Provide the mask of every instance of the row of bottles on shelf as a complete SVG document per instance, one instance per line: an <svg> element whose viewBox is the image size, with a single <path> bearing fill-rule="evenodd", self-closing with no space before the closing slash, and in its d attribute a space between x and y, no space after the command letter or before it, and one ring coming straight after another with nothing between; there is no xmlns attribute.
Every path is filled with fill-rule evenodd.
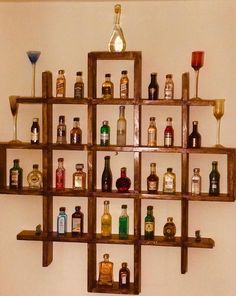
<svg viewBox="0 0 236 296"><path fill-rule="evenodd" d="M212 161L212 169L209 175L209 195L218 196L220 193L220 174L218 170L218 161ZM15 159L13 167L10 170L9 185L10 189L21 189L23 182L23 171L19 164L19 159ZM102 192L112 192L112 180L113 178L110 166L110 156L105 156L104 158L105 162L101 180L101 188ZM74 172L72 178L73 180L72 189L82 191L86 190L86 174L83 170L84 168L84 164L80 163L75 166L77 172ZM166 172L163 176L163 193L172 194L176 193L176 175L171 168L167 168ZM147 178L147 192L150 194L157 194L159 189L159 178L156 173L156 163L150 163L150 174ZM27 180L30 188L35 189L40 189L42 186L42 174L39 170L37 164L33 164L33 169L27 176ZM127 176L125 167L121 168L120 176L116 181L116 188L119 193L125 193L130 191L131 181ZM65 185L66 171L63 164L64 160L63 158L58 158L58 167L56 170L56 190L65 190ZM200 168L194 168L194 173L191 179L191 191L192 195L201 195L201 183Z"/></svg>
<svg viewBox="0 0 236 296"><path fill-rule="evenodd" d="M117 121L117 138L116 144L119 146L126 146L126 138L127 124L125 116L125 106L119 106L119 117ZM82 131L80 127L80 117L73 117L73 127L70 131L70 144L82 144ZM59 122L57 126L57 137L56 144L67 144L67 128L65 122L65 116L60 114L59 118ZM167 116L166 122L166 126L164 130L164 147L174 147L174 130L172 126L172 118ZM193 148L201 148L201 136L198 130L198 122L193 120L193 128L188 138L188 147ZM156 124L155 117L150 117L150 121L147 133L147 146L157 146L157 129ZM104 120L100 129L100 145L105 146L110 146L110 128L108 120ZM39 122L38 118L34 118L31 128L31 144L38 144L40 137L40 131Z"/></svg>
<svg viewBox="0 0 236 296"><path fill-rule="evenodd" d="M114 85L111 79L111 73L107 73L105 76L105 80L102 84L102 97L105 99L110 99L114 98ZM122 70L121 72L120 85L119 90L120 88L120 99L129 99L129 85L128 70ZM63 70L58 70L58 76L56 82L56 97L66 97L66 79L64 73L66 72ZM151 79L150 83L148 87L148 100L155 100L159 99L159 86L157 82L157 73L151 73ZM74 99L80 99L84 98L84 84L81 70L76 73L76 81L74 85ZM174 84L172 78L172 74L167 74L164 89L164 99L174 99Z"/></svg>

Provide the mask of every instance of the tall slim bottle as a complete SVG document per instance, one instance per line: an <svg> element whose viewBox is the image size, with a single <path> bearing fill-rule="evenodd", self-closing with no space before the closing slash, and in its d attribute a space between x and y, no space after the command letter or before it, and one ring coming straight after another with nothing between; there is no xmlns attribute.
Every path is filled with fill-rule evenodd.
<svg viewBox="0 0 236 296"><path fill-rule="evenodd" d="M157 130L156 126L155 117L150 117L150 123L148 129L148 135L147 146L157 146Z"/></svg>
<svg viewBox="0 0 236 296"><path fill-rule="evenodd" d="M125 106L120 106L119 109L119 119L117 121L117 145L120 146L125 146L126 144L126 127L125 110Z"/></svg>
<svg viewBox="0 0 236 296"><path fill-rule="evenodd" d="M64 75L65 71L63 70L59 70L58 73L58 77L56 81L56 97L65 97L66 95L66 79Z"/></svg>
<svg viewBox="0 0 236 296"><path fill-rule="evenodd" d="M108 50L111 52L121 52L125 51L126 47L126 42L123 33L122 29L120 26L120 25L121 5L118 4L114 6L115 17L114 22L114 26L113 30L108 46Z"/></svg>
<svg viewBox="0 0 236 296"><path fill-rule="evenodd" d="M102 192L111 192L112 190L112 173L110 167L110 156L105 156L104 159L105 160L104 169L102 175Z"/></svg>
<svg viewBox="0 0 236 296"><path fill-rule="evenodd" d="M127 205L122 205L121 207L122 211L120 216L119 219L119 238L122 239L126 239L128 238L129 230L129 217L127 213Z"/></svg>
<svg viewBox="0 0 236 296"><path fill-rule="evenodd" d="M106 200L104 202L104 212L101 218L101 235L104 237L110 237L112 233L112 217L109 211L109 206L110 202Z"/></svg>
<svg viewBox="0 0 236 296"><path fill-rule="evenodd" d="M200 148L201 146L201 136L199 132L198 131L198 121L193 121L192 124L192 133L189 135L188 140L188 147L191 148Z"/></svg>
<svg viewBox="0 0 236 296"><path fill-rule="evenodd" d="M218 167L218 163L217 161L213 161L212 164L212 169L209 175L209 195L212 196L218 196L220 193L220 174L217 167Z"/></svg>

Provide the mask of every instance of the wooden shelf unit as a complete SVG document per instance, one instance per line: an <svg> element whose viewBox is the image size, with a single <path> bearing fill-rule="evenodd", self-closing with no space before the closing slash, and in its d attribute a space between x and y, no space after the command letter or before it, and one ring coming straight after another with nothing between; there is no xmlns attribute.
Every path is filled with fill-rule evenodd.
<svg viewBox="0 0 236 296"><path fill-rule="evenodd" d="M0 142L0 172L0 194L38 195L42 196L43 218L43 232L39 235L33 230L24 230L17 235L17 240L24 240L41 241L43 248L43 266L47 266L53 261L53 242L63 242L86 243L88 250L87 262L88 266L88 291L93 292L123 294L139 294L141 290L141 248L146 247L181 247L181 273L187 273L188 248L214 248L214 241L210 238L202 238L200 242L196 242L194 237L188 237L188 219L189 201L204 201L231 202L235 201L236 182L234 177L236 173L236 149L230 148L221 148L203 147L199 149L191 149L187 147L187 140L189 132L189 115L191 106L214 106L214 100L189 100L189 73L184 73L182 77L182 99L150 101L141 97L141 69L142 61L141 52L112 53L108 52L89 52L88 57L88 98L77 100L73 98L53 98L48 96L44 98L18 97L17 101L21 104L42 104L42 132L43 136L42 143L33 146L29 143L11 144L4 142ZM166 148L162 146L152 147L141 145L141 109L143 105L162 106L176 106L181 109L182 125L182 139L181 146L170 148ZM142 155L144 153L177 153L181 155L181 191L174 194L149 194L141 188L141 169ZM192 196L189 192L189 158L190 154L223 154L227 156L227 193L213 197L204 192L199 196ZM141 200L177 200L181 202L181 235L170 241L165 240L163 236L157 236L151 241L144 240L141 230L142 219L141 214ZM97 258L97 244L104 244L129 245L133 246L134 253L133 257L134 267L131 271L134 279L129 289L119 289L117 281L112 287L100 287L97 283L98 276L97 271L98 262L102 258ZM133 144L122 147L114 145L106 146L97 145L97 105L133 105L133 123L134 129ZM114 190L110 193L101 192L96 183L97 177L97 155L99 151L131 152L134 170L133 190L128 193L122 194L118 193ZM10 190L7 185L7 149L37 149L42 150L43 160L43 189L34 191L27 188L19 190ZM117 98L108 100L97 98L97 60L131 60L134 64L134 97L126 100ZM117 234L113 234L111 238L107 239L102 238L100 234L96 233L97 213L97 201L102 198L132 199L133 203L134 226L133 235L129 235L128 240L120 240ZM87 143L82 145L74 145L66 144L60 145L53 143L53 127L52 123L53 115L52 109L54 104L78 104L87 105L87 117L88 123ZM54 150L66 150L85 151L87 155L87 164L88 188L83 192L78 192L69 187L64 192L57 192L53 186L53 171L52 162ZM53 231L53 202L54 196L62 196L73 197L79 196L88 198L88 232L81 237L75 237L70 233L62 236Z"/></svg>

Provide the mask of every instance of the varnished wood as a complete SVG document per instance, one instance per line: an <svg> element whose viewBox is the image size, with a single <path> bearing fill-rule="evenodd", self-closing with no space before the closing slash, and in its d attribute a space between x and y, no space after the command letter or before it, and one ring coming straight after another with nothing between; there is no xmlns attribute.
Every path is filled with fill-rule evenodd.
<svg viewBox="0 0 236 296"><path fill-rule="evenodd" d="M6 169L7 159L6 148L4 147L0 147L0 173L1 171L0 176L0 188L4 188L6 185L6 171L7 167Z"/></svg>

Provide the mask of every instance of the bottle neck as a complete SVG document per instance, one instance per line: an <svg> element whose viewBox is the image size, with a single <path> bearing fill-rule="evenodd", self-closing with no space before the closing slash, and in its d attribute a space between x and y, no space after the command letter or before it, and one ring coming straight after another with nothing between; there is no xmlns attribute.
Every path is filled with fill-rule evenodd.
<svg viewBox="0 0 236 296"><path fill-rule="evenodd" d="M109 206L110 205L106 204L104 206L104 213L109 213Z"/></svg>
<svg viewBox="0 0 236 296"><path fill-rule="evenodd" d="M118 109L121 110L119 112L119 116L120 118L124 118L125 116L125 109L123 108Z"/></svg>
<svg viewBox="0 0 236 296"><path fill-rule="evenodd" d="M147 216L153 216L153 210L147 210Z"/></svg>
<svg viewBox="0 0 236 296"><path fill-rule="evenodd" d="M124 209L123 207L121 214L121 216L127 216L127 209Z"/></svg>
<svg viewBox="0 0 236 296"><path fill-rule="evenodd" d="M105 160L105 167L106 169L110 169L110 160L111 159L107 158Z"/></svg>
<svg viewBox="0 0 236 296"><path fill-rule="evenodd" d="M80 127L80 125L79 121L74 121L73 127L76 128Z"/></svg>
<svg viewBox="0 0 236 296"><path fill-rule="evenodd" d="M125 169L121 169L121 174L120 172L121 177L124 177L122 178L126 177L126 170Z"/></svg>
<svg viewBox="0 0 236 296"><path fill-rule="evenodd" d="M193 132L198 132L198 125L197 124L193 124Z"/></svg>
<svg viewBox="0 0 236 296"><path fill-rule="evenodd" d="M155 175L156 173L156 167L154 166L150 166L150 171L151 175Z"/></svg>
<svg viewBox="0 0 236 296"><path fill-rule="evenodd" d="M151 83L156 84L156 75L151 75Z"/></svg>
<svg viewBox="0 0 236 296"><path fill-rule="evenodd" d="M76 82L78 82L82 83L83 82L82 75L81 77L80 75L76 77Z"/></svg>
<svg viewBox="0 0 236 296"><path fill-rule="evenodd" d="M63 168L63 162L58 162L58 168Z"/></svg>
<svg viewBox="0 0 236 296"><path fill-rule="evenodd" d="M116 12L115 15L114 20L114 24L119 26L120 24L120 12Z"/></svg>

